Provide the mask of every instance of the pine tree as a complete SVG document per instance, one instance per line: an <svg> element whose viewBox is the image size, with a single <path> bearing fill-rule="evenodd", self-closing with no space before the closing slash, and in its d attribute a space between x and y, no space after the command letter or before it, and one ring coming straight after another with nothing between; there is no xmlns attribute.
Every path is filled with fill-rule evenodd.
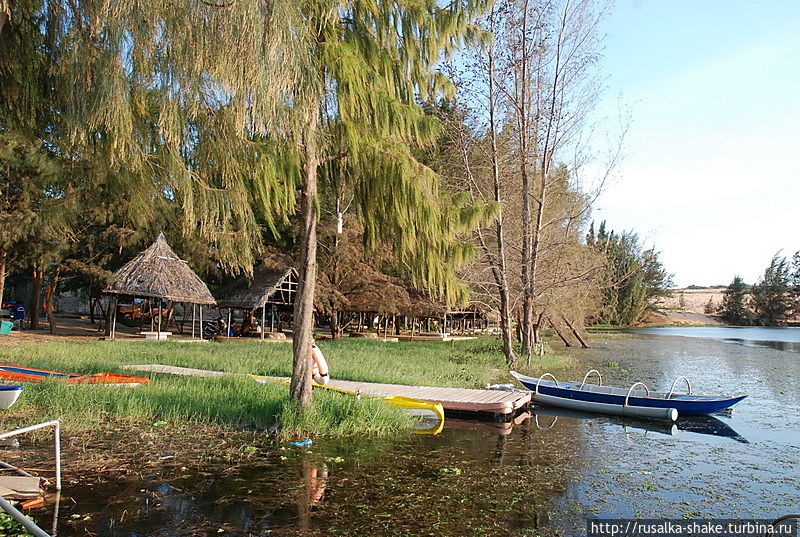
<svg viewBox="0 0 800 537"><path fill-rule="evenodd" d="M749 286L745 283L741 277L737 275L724 291L724 296L720 308L721 315L726 322L736 325L744 325L748 324L752 315L747 304L747 300L749 293Z"/></svg>
<svg viewBox="0 0 800 537"><path fill-rule="evenodd" d="M752 308L757 323L766 326L782 326L795 308L792 293L790 266L786 258L775 254L759 282L752 287Z"/></svg>

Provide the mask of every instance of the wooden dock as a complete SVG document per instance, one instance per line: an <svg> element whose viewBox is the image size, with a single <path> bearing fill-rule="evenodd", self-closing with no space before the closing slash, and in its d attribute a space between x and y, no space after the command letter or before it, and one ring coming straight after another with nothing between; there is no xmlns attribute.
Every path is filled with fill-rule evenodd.
<svg viewBox="0 0 800 537"><path fill-rule="evenodd" d="M455 388L374 383L331 379L328 386L375 396L402 396L441 404L445 410L464 412L473 412L509 415L530 402L531 398L530 392ZM189 376L216 377L231 373L187 368L157 364L127 365L125 369Z"/></svg>
<svg viewBox="0 0 800 537"><path fill-rule="evenodd" d="M441 404L445 410L464 412L480 412L506 415L514 412L530 402L531 394L527 392L437 387L409 385L385 384L331 379L327 385L334 387L376 396L402 396Z"/></svg>

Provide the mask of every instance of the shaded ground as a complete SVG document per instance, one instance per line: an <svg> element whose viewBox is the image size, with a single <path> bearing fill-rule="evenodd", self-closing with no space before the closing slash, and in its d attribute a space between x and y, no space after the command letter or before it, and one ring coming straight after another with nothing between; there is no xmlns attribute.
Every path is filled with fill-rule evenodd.
<svg viewBox="0 0 800 537"><path fill-rule="evenodd" d="M92 325L88 318L72 317L58 317L56 321L56 329L54 334L50 334L49 325L45 319L40 320L38 330L30 330L26 320L24 330L14 330L8 335L0 335L0 346L5 346L29 343L39 343L51 341L96 341L104 336L100 321ZM117 338L122 339L144 339L137 334L141 329L123 326L120 322L117 326ZM175 336L181 336L177 332ZM190 333L184 336L189 337Z"/></svg>

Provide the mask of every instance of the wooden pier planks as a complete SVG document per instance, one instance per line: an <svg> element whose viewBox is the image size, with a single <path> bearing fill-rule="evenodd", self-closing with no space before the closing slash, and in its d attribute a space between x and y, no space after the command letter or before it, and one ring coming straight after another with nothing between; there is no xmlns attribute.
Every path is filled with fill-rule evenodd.
<svg viewBox="0 0 800 537"><path fill-rule="evenodd" d="M530 402L531 394L526 392L473 389L387 384L341 380L331 379L329 386L376 396L402 396L442 404L445 410L468 412L482 412L500 414L510 414Z"/></svg>
<svg viewBox="0 0 800 537"><path fill-rule="evenodd" d="M375 396L402 396L440 404L447 410L465 412L479 412L499 414L511 414L531 401L531 393L522 391L507 391L440 387L363 382L331 379L328 385L333 387ZM218 377L229 373L155 364L125 366L126 369L181 375L211 377Z"/></svg>

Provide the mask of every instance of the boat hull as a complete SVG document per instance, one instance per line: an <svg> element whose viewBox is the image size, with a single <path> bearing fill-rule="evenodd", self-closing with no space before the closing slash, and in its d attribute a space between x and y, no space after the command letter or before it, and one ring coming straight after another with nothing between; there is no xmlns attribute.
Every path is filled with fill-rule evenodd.
<svg viewBox="0 0 800 537"><path fill-rule="evenodd" d="M630 414L619 408L630 407L653 409L676 409L679 415L699 415L715 413L730 407L747 397L739 396L730 398L710 396L680 395L669 397L649 397L644 390L633 390L628 398L626 390L606 387L586 386L597 390L607 390L605 392L580 389L580 383L556 383L522 375L512 372L513 376L528 389L533 392L532 398L536 401L538 396L546 396L549 402L543 403L568 408L620 415L638 415L644 417L649 411L638 414ZM577 401L588 405L577 405Z"/></svg>
<svg viewBox="0 0 800 537"><path fill-rule="evenodd" d="M0 409L8 409L17 401L23 389L23 386L0 385Z"/></svg>
<svg viewBox="0 0 800 537"><path fill-rule="evenodd" d="M0 366L0 379L18 382L42 382L50 380L65 380L69 384L124 384L128 385L143 384L149 383L149 379L145 377L140 377L109 373L83 374L66 373L25 367L5 364Z"/></svg>

